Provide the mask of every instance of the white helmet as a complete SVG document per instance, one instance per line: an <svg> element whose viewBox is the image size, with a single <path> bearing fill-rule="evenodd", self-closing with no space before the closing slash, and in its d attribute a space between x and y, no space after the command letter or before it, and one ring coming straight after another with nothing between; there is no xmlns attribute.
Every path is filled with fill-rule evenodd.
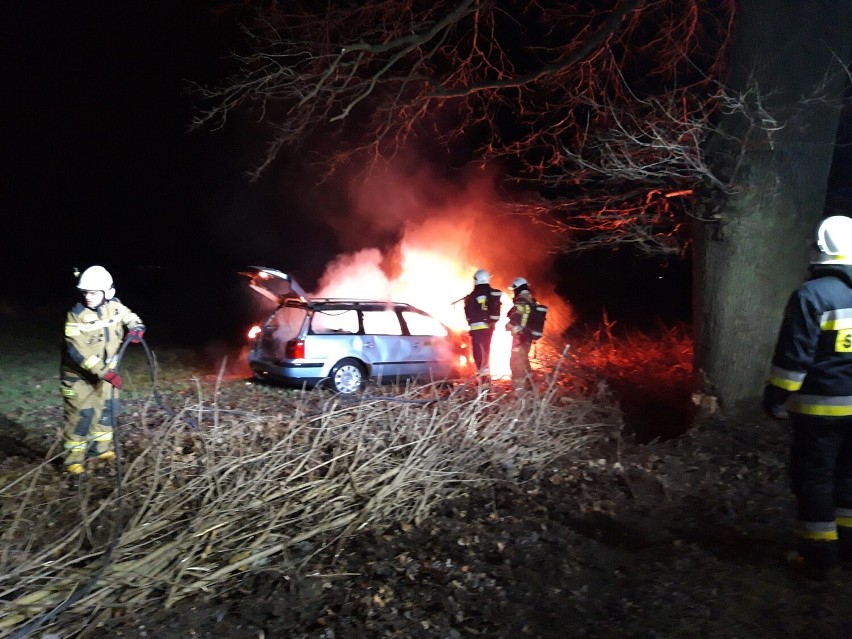
<svg viewBox="0 0 852 639"><path fill-rule="evenodd" d="M518 289L522 289L527 288L528 290L528 284L527 280L522 277L516 277L512 282L510 286L510 290L515 291Z"/></svg>
<svg viewBox="0 0 852 639"><path fill-rule="evenodd" d="M473 274L474 284L486 284L490 282L491 277L488 271L484 269L479 269Z"/></svg>
<svg viewBox="0 0 852 639"><path fill-rule="evenodd" d="M826 218L817 227L815 247L810 260L810 264L852 264L852 218L846 216L839 215Z"/></svg>
<svg viewBox="0 0 852 639"><path fill-rule="evenodd" d="M77 288L81 290L104 291L106 301L112 299L115 294L115 290L113 286L113 279L109 272L103 267L95 265L88 268L81 274L78 281Z"/></svg>

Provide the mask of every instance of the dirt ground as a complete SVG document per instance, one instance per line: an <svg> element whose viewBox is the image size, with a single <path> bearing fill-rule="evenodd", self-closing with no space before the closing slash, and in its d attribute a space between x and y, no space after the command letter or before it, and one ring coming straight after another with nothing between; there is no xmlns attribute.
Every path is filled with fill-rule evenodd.
<svg viewBox="0 0 852 639"><path fill-rule="evenodd" d="M785 469L787 430L782 424L760 422L741 424L707 421L677 439L641 445L615 440L603 444L586 460L558 465L514 485L506 485L445 504L422 525L363 533L346 541L319 571L296 575L269 565L263 571L248 573L225 594L185 601L173 609L143 614L121 613L96 630L99 636L128 637L254 639L264 637L334 639L356 637L438 638L507 637L661 638L852 637L852 586L846 571L819 583L789 572L781 561L790 540L791 516Z"/></svg>
<svg viewBox="0 0 852 639"><path fill-rule="evenodd" d="M382 531L363 531L327 553L323 564L301 573L274 563L246 572L225 591L185 600L168 610L117 608L111 617L77 636L252 639L277 637L298 639L387 638L664 638L741 639L813 636L827 639L852 637L852 570L818 583L789 572L781 561L792 539L793 514L786 476L788 426L760 418L744 424L705 419L679 437L639 445L626 436L609 438L580 458L558 464L513 483L478 491L444 504L419 526L398 526ZM21 376L22 407L0 419L0 457L7 468L39 459L40 445L19 428L23 416L46 432L53 432L61 418L60 406L46 412L26 403L35 391L51 393L55 366L51 352L42 372ZM33 348L21 346L21 366L31 370ZM47 627L31 636L56 639ZM16 364L6 348L4 367ZM316 548L296 548L308 556ZM661 423L672 416L659 412Z"/></svg>

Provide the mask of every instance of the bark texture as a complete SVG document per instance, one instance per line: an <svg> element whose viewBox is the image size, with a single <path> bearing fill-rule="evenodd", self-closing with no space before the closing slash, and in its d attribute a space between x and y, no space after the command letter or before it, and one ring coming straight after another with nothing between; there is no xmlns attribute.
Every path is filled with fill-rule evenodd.
<svg viewBox="0 0 852 639"><path fill-rule="evenodd" d="M696 373L704 390L719 397L722 410L729 416L744 415L757 411L786 299L806 275L809 245L816 225L822 216L840 112L839 103L847 79L842 64L848 65L852 40L852 1L820 0L804 3L793 0L750 0L739 5L730 67L729 86L743 95L755 112L771 116L772 120L750 120L740 113L721 118L720 133L707 143L708 158L735 186L735 193L705 198L703 217L711 221L697 222L694 283Z"/></svg>

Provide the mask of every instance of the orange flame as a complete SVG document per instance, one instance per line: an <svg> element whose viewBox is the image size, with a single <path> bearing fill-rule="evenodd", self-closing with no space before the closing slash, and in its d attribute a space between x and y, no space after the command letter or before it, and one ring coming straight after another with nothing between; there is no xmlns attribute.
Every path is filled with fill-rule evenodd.
<svg viewBox="0 0 852 639"><path fill-rule="evenodd" d="M473 289L473 273L479 268L491 269L488 264L472 263L463 257L469 233L448 223L432 222L427 233L422 226L417 232L409 232L394 252L397 257L395 276L390 277L385 273L386 261L379 249L367 249L340 257L328 266L322 279L317 297L357 297L409 303L431 314L455 333L466 334L468 328L461 299ZM501 319L495 329L492 342L490 368L492 377L498 378L510 375L509 360L511 349L511 335L506 329L506 315L513 304L507 293L502 293ZM497 277L492 278L492 286L508 285L514 275L501 282Z"/></svg>

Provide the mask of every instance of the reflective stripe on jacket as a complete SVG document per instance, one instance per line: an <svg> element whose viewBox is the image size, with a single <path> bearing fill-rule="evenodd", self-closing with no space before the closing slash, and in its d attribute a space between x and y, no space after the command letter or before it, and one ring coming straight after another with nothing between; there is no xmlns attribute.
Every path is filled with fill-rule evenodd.
<svg viewBox="0 0 852 639"><path fill-rule="evenodd" d="M526 329L527 325L534 301L529 291L525 290L514 296L513 306L508 313L508 322L507 327L513 335L524 341L531 341L531 337Z"/></svg>
<svg viewBox="0 0 852 639"><path fill-rule="evenodd" d="M479 330L491 328L500 320L501 300L501 292L487 284L478 284L465 298L465 316L471 330Z"/></svg>
<svg viewBox="0 0 852 639"><path fill-rule="evenodd" d="M90 309L81 303L76 304L66 315L65 328L65 344L62 360L62 373L91 378L92 376L100 378L110 369L124 337L126 328L132 328L143 325L141 319L117 299L104 301L97 309Z"/></svg>

